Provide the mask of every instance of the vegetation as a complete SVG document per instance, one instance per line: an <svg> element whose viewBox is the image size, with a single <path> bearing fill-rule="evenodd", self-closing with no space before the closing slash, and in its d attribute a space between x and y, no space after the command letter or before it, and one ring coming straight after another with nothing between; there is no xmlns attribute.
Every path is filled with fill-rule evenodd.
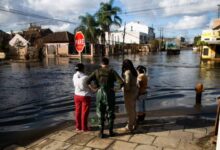
<svg viewBox="0 0 220 150"><path fill-rule="evenodd" d="M152 51L157 51L155 50L159 49L160 41L156 39L152 40L150 40L149 43L151 46Z"/></svg>
<svg viewBox="0 0 220 150"><path fill-rule="evenodd" d="M110 34L110 29L112 25L121 26L122 20L118 15L119 12L121 12L121 9L119 7L115 6L113 6L114 0L110 0L109 2L105 3L100 3L100 8L96 14L97 21L101 29L102 33L101 38L102 36L102 42L106 43L105 34L106 31L108 34L108 39L111 39L109 38Z"/></svg>
<svg viewBox="0 0 220 150"><path fill-rule="evenodd" d="M99 30L98 25L97 21L96 21L94 16L88 13L84 16L80 16L79 18L81 21L81 22L80 26L76 28L75 32L78 31L82 31L84 34L87 40L92 43L96 43L98 41L98 37L100 32L100 28Z"/></svg>
<svg viewBox="0 0 220 150"><path fill-rule="evenodd" d="M110 35L110 29L112 25L120 26L122 22L121 18L118 15L119 12L121 12L121 10L119 7L113 6L113 4L114 0L110 0L109 2L105 3L100 3L100 7L98 11L93 15L92 15L88 13L84 16L80 16L79 18L81 22L79 27L76 28L75 32L78 31L82 31L84 34L87 40L88 41L95 44L96 43L98 42L98 39L101 35L102 43L106 44L105 33L106 32L107 32L109 37Z"/></svg>

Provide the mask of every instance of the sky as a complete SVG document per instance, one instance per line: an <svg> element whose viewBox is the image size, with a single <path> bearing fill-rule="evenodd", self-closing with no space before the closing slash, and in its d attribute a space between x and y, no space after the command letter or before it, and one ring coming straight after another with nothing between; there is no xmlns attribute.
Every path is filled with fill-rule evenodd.
<svg viewBox="0 0 220 150"><path fill-rule="evenodd" d="M160 30L163 30L163 37L171 37L182 36L187 39L191 39L195 36L201 34L202 30L209 28L213 19L217 18L219 0L115 0L113 5L120 7L122 11L119 15L122 19L123 23L128 23L132 21L139 22L155 29L156 37L160 36ZM80 24L78 17L87 13L94 14L98 9L101 2L108 2L108 0L0 0L0 30L7 32L12 31L21 31L27 29L30 23L34 23L43 27L41 28L50 28L54 31L68 31L73 32L76 27ZM54 18L58 20L53 20L49 18ZM57 21L59 20L66 21L66 22ZM22 14L24 15L17 15Z"/></svg>

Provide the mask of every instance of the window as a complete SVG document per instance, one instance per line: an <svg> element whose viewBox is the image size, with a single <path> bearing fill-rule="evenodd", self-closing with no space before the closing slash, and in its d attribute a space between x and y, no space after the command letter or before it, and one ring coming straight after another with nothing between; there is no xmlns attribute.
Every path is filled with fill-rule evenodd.
<svg viewBox="0 0 220 150"><path fill-rule="evenodd" d="M203 55L208 55L209 51L209 49L208 48L204 48L203 51Z"/></svg>
<svg viewBox="0 0 220 150"><path fill-rule="evenodd" d="M133 26L131 26L131 31L133 31Z"/></svg>

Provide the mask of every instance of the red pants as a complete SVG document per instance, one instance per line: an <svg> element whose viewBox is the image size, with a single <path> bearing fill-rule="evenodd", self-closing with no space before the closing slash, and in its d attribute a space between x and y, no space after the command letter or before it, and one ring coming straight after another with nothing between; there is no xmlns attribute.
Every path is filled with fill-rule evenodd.
<svg viewBox="0 0 220 150"><path fill-rule="evenodd" d="M88 130L88 118L90 106L91 101L91 97L87 96L80 96L76 95L74 96L75 108L75 117L76 125L76 129L86 131Z"/></svg>

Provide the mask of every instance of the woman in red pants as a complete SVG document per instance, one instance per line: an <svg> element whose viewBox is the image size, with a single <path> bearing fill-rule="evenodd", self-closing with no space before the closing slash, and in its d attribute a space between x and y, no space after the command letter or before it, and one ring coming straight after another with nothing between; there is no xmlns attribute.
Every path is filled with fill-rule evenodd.
<svg viewBox="0 0 220 150"><path fill-rule="evenodd" d="M74 101L75 103L75 112L76 130L79 131L88 131L88 118L90 106L91 100L90 90L86 83L88 76L84 74L84 65L81 63L80 63L75 66L76 73L73 76L73 82L75 89Z"/></svg>

